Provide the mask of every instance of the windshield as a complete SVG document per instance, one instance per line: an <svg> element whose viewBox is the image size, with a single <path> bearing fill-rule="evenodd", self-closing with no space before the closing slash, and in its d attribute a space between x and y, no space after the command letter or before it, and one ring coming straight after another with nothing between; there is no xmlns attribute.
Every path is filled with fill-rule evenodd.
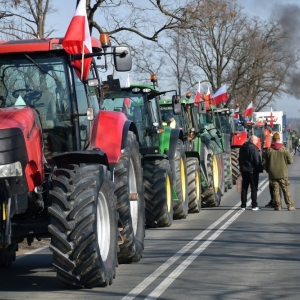
<svg viewBox="0 0 300 300"><path fill-rule="evenodd" d="M134 92L124 90L120 92L110 93L105 96L103 103L102 108L106 110L121 112L125 114L127 118L135 123L137 127L139 136L140 146L149 146L150 144L149 137L145 134L148 128L153 125L149 122L155 123L159 123L159 119L157 111L157 107L155 99L146 100L146 94L140 93L132 93ZM149 119L147 116L147 112L149 109Z"/></svg>
<svg viewBox="0 0 300 300"><path fill-rule="evenodd" d="M160 105L160 109L162 118L162 124L165 126L169 126L173 128L182 128L182 124L181 115L174 115L172 106ZM169 118L171 117L173 118L171 122L170 122Z"/></svg>
<svg viewBox="0 0 300 300"><path fill-rule="evenodd" d="M2 57L0 60L0 108L11 107L16 107L21 108L28 105L37 111L43 130L44 146L47 159L52 157L54 153L69 151L73 149L70 109L70 97L67 78L67 67L62 57L43 57L35 55L29 56L25 54L16 58L8 57Z"/></svg>

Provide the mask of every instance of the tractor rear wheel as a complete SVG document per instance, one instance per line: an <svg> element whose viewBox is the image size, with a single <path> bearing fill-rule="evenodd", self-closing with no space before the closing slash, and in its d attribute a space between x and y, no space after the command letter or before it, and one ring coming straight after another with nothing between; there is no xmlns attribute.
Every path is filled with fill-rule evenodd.
<svg viewBox="0 0 300 300"><path fill-rule="evenodd" d="M187 169L188 187L189 209L189 213L199 213L201 210L201 176L199 163L198 159L193 157L189 157L186 161L187 163Z"/></svg>
<svg viewBox="0 0 300 300"><path fill-rule="evenodd" d="M139 146L135 136L132 132L128 132L126 147L123 151L120 161L116 164L114 175L115 189L115 193L117 197L117 209L123 228L124 229L120 232L123 242L120 246L120 251L118 254L118 263L125 263L136 262L141 259L144 247L145 227L145 206L143 180L143 172L141 164L141 158L139 152Z"/></svg>
<svg viewBox="0 0 300 300"><path fill-rule="evenodd" d="M216 155L210 154L209 153L207 160L207 168L208 180L210 184L203 193L202 207L215 207L220 205L221 197L221 192L219 186L219 178L218 161Z"/></svg>
<svg viewBox="0 0 300 300"><path fill-rule="evenodd" d="M53 264L57 272L57 276L62 282L68 286L73 286L89 288L111 284L115 275L115 270L117 263L118 239L118 216L116 208L116 198L113 193L114 188L110 173L104 165L95 164L87 165L82 164L78 165L73 164L55 170L53 174L51 188L49 192L52 205L49 209L50 219L50 224L48 228L51 238L50 249L53 253Z"/></svg>
<svg viewBox="0 0 300 300"><path fill-rule="evenodd" d="M185 219L188 214L188 193L187 178L186 159L184 147L182 141L178 140L175 156L175 174L176 182L174 182L174 185L178 199L178 200L173 202L173 219Z"/></svg>
<svg viewBox="0 0 300 300"><path fill-rule="evenodd" d="M169 160L165 159L159 160L143 160L143 173L145 193L145 199L146 207L145 211L146 219L146 225L153 228L160 227L168 227L172 225L173 217L173 205L172 182L172 175Z"/></svg>

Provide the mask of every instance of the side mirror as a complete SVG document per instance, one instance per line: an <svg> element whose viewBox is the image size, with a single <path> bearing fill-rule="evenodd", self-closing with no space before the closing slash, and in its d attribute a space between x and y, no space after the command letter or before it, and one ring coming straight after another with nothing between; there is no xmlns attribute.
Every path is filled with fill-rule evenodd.
<svg viewBox="0 0 300 300"><path fill-rule="evenodd" d="M172 103L173 111L174 115L180 115L181 113L181 103L180 98L176 95L178 94L172 96Z"/></svg>
<svg viewBox="0 0 300 300"><path fill-rule="evenodd" d="M198 110L198 113L201 114L206 114L206 106L205 101L202 101L198 102L198 108L197 106Z"/></svg>
<svg viewBox="0 0 300 300"><path fill-rule="evenodd" d="M127 72L131 70L132 66L132 59L129 47L121 46L117 46L119 47L114 47L113 50L114 64L116 71L121 72Z"/></svg>

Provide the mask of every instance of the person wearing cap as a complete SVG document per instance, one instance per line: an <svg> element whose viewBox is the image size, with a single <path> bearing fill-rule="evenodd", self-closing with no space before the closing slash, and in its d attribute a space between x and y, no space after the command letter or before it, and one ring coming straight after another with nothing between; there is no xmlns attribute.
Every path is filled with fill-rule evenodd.
<svg viewBox="0 0 300 300"><path fill-rule="evenodd" d="M241 209L244 210L246 209L247 196L249 184L250 185L251 191L252 210L256 211L261 209L258 207L257 198L257 194L259 178L259 173L263 173L263 167L260 155L259 150L256 146L258 142L258 136L252 135L248 142L244 143L240 149L239 154L239 166L242 177L242 181L241 204Z"/></svg>
<svg viewBox="0 0 300 300"><path fill-rule="evenodd" d="M290 152L284 146L280 141L280 134L276 131L273 136L273 141L270 148L269 148L263 153L263 157L264 167L269 176L269 183L271 186L270 190L273 194L271 197L275 202L274 210L280 211L282 208L280 193L280 189L282 190L285 202L289 211L295 210L295 208L291 198L291 195L289 190L288 169L287 165L292 163L292 157Z"/></svg>
<svg viewBox="0 0 300 300"><path fill-rule="evenodd" d="M169 112L167 112L162 118L163 123L161 123L165 126L168 126L172 128L176 128L176 121L173 114Z"/></svg>

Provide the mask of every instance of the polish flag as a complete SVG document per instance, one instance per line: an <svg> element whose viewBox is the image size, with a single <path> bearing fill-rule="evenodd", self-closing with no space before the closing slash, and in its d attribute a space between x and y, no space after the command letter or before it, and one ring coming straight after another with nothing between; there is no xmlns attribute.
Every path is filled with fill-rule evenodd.
<svg viewBox="0 0 300 300"><path fill-rule="evenodd" d="M273 127L274 125L274 123L272 111L272 107L271 106L270 120L270 127Z"/></svg>
<svg viewBox="0 0 300 300"><path fill-rule="evenodd" d="M234 114L234 118L235 120L239 120L239 107L235 109Z"/></svg>
<svg viewBox="0 0 300 300"><path fill-rule="evenodd" d="M245 117L249 115L252 115L253 113L253 109L252 100L251 102L247 107L244 113L244 115Z"/></svg>
<svg viewBox="0 0 300 300"><path fill-rule="evenodd" d="M74 17L72 19L62 43L63 48L65 49L68 54L82 54L82 59L72 61L72 65L74 68L77 75L81 81L85 81L88 77L92 60L92 58L84 58L84 54L88 53L92 53L92 49L91 40L88 23L86 11L86 0L80 0L80 1L76 9Z"/></svg>
<svg viewBox="0 0 300 300"><path fill-rule="evenodd" d="M194 104L197 108L201 100L200 87L200 83L199 81L198 90L195 97L194 102Z"/></svg>
<svg viewBox="0 0 300 300"><path fill-rule="evenodd" d="M227 101L228 101L228 95L226 85L224 85L220 87L212 97L214 100L214 104L217 105L218 105Z"/></svg>

